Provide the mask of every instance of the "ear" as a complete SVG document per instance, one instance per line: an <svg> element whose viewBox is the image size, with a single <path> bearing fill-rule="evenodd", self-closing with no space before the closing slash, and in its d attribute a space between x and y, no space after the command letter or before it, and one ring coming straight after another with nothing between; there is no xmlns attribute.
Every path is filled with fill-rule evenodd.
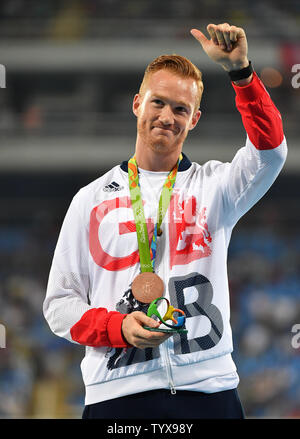
<svg viewBox="0 0 300 439"><path fill-rule="evenodd" d="M194 129L198 122L201 116L201 114L202 114L200 110L199 110L193 114L189 129L190 130Z"/></svg>
<svg viewBox="0 0 300 439"><path fill-rule="evenodd" d="M139 114L138 110L141 103L141 98L140 94L136 94L134 97L133 101L132 110L136 117L138 117L138 112Z"/></svg>

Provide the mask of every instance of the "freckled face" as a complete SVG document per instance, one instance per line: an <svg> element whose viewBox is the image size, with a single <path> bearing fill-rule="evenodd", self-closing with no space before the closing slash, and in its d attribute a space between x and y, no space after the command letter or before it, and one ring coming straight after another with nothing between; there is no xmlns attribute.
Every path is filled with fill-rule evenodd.
<svg viewBox="0 0 300 439"><path fill-rule="evenodd" d="M193 78L182 78L167 70L159 70L148 77L145 89L142 95L138 94L134 96L133 111L137 118L137 134L138 132L137 144L142 145L143 148L149 148L153 151L164 153L170 153L177 150L180 153L184 141L189 131L195 127L201 114L199 110L195 111L196 96L198 92L196 82Z"/></svg>

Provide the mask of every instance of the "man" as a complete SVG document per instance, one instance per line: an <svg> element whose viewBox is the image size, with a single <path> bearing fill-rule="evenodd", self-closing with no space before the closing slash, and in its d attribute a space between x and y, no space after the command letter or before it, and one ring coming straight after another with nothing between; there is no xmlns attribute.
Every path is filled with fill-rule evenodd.
<svg viewBox="0 0 300 439"><path fill-rule="evenodd" d="M140 90L133 99L133 111L137 118L137 134L135 154L129 161L117 166L78 192L72 201L63 224L52 263L44 309L44 315L54 333L69 340L86 346L86 354L81 366L86 389L84 418L243 418L243 410L236 390L239 380L231 355L232 349L226 257L232 229L242 215L258 201L272 184L283 166L287 151L280 115L248 60L246 35L243 29L226 23L207 27L211 39L195 28L191 31L209 57L223 67L231 79L236 95L236 101L247 135L246 145L238 151L231 163L211 161L201 166L191 162L182 152L183 143L189 131L195 127L201 115L199 108L203 87L200 71L186 58L175 55L163 55L148 65ZM139 284L155 297L163 294L172 305L185 313L187 334L156 332L158 321L146 315L149 302L141 300ZM151 276L151 282L144 282L144 274Z"/></svg>

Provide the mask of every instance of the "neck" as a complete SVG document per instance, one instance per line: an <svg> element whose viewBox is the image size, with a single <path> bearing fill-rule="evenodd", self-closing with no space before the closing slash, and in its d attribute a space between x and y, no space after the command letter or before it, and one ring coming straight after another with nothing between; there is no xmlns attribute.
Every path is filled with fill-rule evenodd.
<svg viewBox="0 0 300 439"><path fill-rule="evenodd" d="M156 153L152 151L150 154L145 152L141 152L138 150L136 150L135 154L138 167L143 168L141 169L157 172L169 172L173 169L177 162L180 154L180 152L175 152L167 155L163 154Z"/></svg>

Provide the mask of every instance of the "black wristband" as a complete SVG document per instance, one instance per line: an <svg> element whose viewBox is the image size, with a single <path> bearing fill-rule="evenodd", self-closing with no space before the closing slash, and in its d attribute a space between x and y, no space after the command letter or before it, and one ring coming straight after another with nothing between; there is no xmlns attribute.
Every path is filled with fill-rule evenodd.
<svg viewBox="0 0 300 439"><path fill-rule="evenodd" d="M231 81L236 81L247 78L253 73L253 68L251 62L252 61L249 61L249 65L246 67L242 69L238 70L233 70L228 72L229 78L230 76Z"/></svg>

